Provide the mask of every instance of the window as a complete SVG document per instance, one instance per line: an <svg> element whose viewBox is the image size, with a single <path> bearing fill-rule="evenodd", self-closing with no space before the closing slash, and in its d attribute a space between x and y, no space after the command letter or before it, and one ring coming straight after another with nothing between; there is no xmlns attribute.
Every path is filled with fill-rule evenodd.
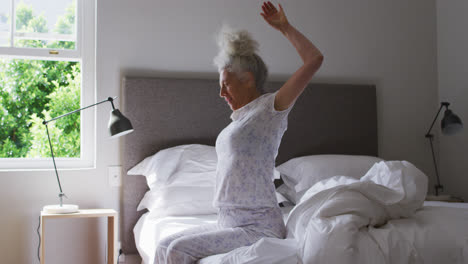
<svg viewBox="0 0 468 264"><path fill-rule="evenodd" d="M95 2L91 0L0 0L0 169L7 170L22 169L52 169L52 162L45 127L42 122L87 105L94 103L95 87ZM81 168L94 166L94 111L90 109L50 122L48 126L58 168Z"/></svg>

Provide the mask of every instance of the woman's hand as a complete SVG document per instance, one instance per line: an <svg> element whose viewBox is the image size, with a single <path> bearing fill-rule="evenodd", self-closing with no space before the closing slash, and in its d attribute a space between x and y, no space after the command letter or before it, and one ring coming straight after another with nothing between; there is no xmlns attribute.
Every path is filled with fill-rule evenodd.
<svg viewBox="0 0 468 264"><path fill-rule="evenodd" d="M289 23L287 19L281 4L279 4L279 12L277 9L269 0L268 2L264 2L262 6L263 13L261 13L262 17L264 18L266 22L274 28L282 32L289 26Z"/></svg>

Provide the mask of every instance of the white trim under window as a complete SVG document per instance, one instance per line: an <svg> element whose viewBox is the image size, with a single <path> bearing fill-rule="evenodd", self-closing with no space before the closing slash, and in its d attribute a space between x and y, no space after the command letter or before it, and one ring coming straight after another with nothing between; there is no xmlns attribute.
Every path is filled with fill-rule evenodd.
<svg viewBox="0 0 468 264"><path fill-rule="evenodd" d="M28 48L0 47L0 56L2 57L47 60L56 60L79 61L81 64L81 81L82 85L81 90L81 107L90 105L96 102L95 53L96 4L95 0L75 0L77 9L76 14L76 50L60 50ZM101 106L97 106L92 108L81 111L81 127L80 131L81 147L81 151L80 158L55 158L58 170L79 169L86 169L95 168L96 144L96 135L95 128L96 112ZM52 158L0 158L0 171L35 170L53 170ZM14 25L11 26L12 31L11 33L12 37L14 33ZM15 0L11 0L13 7Z"/></svg>

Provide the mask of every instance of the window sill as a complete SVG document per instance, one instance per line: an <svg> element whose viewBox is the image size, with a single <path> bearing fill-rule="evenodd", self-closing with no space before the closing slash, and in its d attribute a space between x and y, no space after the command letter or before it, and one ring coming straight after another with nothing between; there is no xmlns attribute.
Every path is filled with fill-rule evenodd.
<svg viewBox="0 0 468 264"><path fill-rule="evenodd" d="M18 158L0 158L0 172L6 172L35 171L49 171L54 170L53 162L51 158L38 159ZM93 160L89 160L78 158L55 158L57 168L59 171L68 170L80 170L95 169L95 163Z"/></svg>

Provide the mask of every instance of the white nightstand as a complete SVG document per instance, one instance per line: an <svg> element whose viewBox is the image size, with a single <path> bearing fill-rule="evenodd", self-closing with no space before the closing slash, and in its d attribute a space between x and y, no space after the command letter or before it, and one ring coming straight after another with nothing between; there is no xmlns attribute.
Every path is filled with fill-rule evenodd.
<svg viewBox="0 0 468 264"><path fill-rule="evenodd" d="M108 246L107 255L107 264L113 264L117 263L117 241L118 219L117 211L113 209L81 209L78 213L62 214L52 214L41 211L40 223L41 227L41 240L40 263L45 264L45 226L44 224L46 219L57 218L86 218L107 217L107 242Z"/></svg>

